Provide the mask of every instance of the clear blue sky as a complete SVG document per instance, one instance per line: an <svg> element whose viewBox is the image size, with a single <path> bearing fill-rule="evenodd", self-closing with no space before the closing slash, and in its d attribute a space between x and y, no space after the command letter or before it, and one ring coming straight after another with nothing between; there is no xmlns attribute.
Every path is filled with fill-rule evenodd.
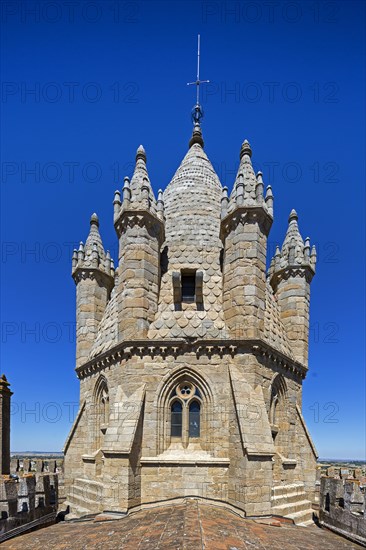
<svg viewBox="0 0 366 550"><path fill-rule="evenodd" d="M185 85L196 77L196 35L202 34L202 78L212 79L203 94L205 148L223 183L232 186L241 143L245 137L252 143L254 169L263 171L265 184L271 183L275 198L275 220L269 239L269 250L283 240L291 207L298 211L301 233L318 245L318 265L311 289L310 369L303 390L303 412L321 457L365 457L364 283L365 117L365 4L361 2L208 2L102 1L76 3L73 9L62 1L46 2L2 2L3 51L2 66L2 181L1 185L2 271L1 323L2 335L1 370L7 374L13 388L12 450L60 450L67 435L78 397L74 343L75 286L70 274L72 247L87 236L91 212L98 211L104 243L117 260L117 242L113 227L112 205L114 189L122 187L123 175L131 175L136 147L142 142L147 151L149 173L155 190L166 186L185 153L191 131L190 110L194 103L194 90Z"/></svg>

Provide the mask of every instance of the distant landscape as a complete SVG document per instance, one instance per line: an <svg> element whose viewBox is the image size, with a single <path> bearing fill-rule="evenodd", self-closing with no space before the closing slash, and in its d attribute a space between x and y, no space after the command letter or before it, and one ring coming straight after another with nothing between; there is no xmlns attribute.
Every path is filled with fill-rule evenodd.
<svg viewBox="0 0 366 550"><path fill-rule="evenodd" d="M327 458L319 458L317 462L323 465L331 465L335 466L340 465L346 465L352 467L362 467L366 468L366 459L361 459ZM59 451L52 452L50 451L20 451L16 452L12 452L11 455L12 458L19 458L28 456L33 457L37 456L48 457L63 457L63 453Z"/></svg>

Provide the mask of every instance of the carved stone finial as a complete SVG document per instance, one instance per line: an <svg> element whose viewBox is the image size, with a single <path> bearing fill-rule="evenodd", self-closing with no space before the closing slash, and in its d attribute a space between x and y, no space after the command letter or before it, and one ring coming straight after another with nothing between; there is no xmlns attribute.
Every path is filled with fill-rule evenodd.
<svg viewBox="0 0 366 550"><path fill-rule="evenodd" d="M204 143L202 135L201 127L200 127L199 123L195 123L193 131L192 136L189 143L189 147L193 147L191 146L196 143L204 147Z"/></svg>
<svg viewBox="0 0 366 550"><path fill-rule="evenodd" d="M250 158L252 155L252 151L249 142L246 140L245 139L241 147L240 156L240 158L241 160L244 155L248 155Z"/></svg>
<svg viewBox="0 0 366 550"><path fill-rule="evenodd" d="M93 213L90 219L90 225L97 225L95 226L99 227L99 219L96 213Z"/></svg>
<svg viewBox="0 0 366 550"><path fill-rule="evenodd" d="M144 161L146 164L146 153L144 147L141 145L140 145L137 150L136 155L136 161L140 160L140 159Z"/></svg>
<svg viewBox="0 0 366 550"><path fill-rule="evenodd" d="M290 223L290 222L295 220L296 221L298 220L298 216L296 210L294 209L292 209L289 216L288 222Z"/></svg>

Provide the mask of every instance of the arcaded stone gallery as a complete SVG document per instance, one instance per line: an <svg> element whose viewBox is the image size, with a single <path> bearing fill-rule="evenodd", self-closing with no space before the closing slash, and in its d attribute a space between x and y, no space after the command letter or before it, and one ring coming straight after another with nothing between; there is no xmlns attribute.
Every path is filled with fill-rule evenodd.
<svg viewBox="0 0 366 550"><path fill-rule="evenodd" d="M103 246L96 214L91 217L89 235L72 257L72 274L76 284L77 349L76 370L80 383L80 408L65 445L65 487L72 514L81 515L104 511L121 512L189 496L214 501L249 516L274 514L293 518L296 523L306 524L311 521L316 471L316 452L302 416L302 384L308 369L308 347L310 284L315 271L316 251L300 236L297 214L293 209L282 248L278 247L267 271L266 266L267 242L273 220L273 194L268 186L265 195L262 174L253 172L251 145L245 140L240 151L240 164L231 194L221 184L205 152L200 125L196 124L185 156L168 186L155 198L147 170L145 149L138 147L132 180L125 178L122 193L114 192L114 225L119 242L119 256L117 268Z"/></svg>

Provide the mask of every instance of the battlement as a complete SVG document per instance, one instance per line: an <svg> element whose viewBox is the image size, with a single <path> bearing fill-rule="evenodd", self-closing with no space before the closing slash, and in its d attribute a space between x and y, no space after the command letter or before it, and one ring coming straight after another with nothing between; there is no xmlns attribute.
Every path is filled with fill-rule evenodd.
<svg viewBox="0 0 366 550"><path fill-rule="evenodd" d="M331 466L326 469L326 477L338 479L348 480L353 479L360 481L362 486L362 484L366 485L366 483L363 483L364 481L363 471L362 468L357 468L339 467Z"/></svg>
<svg viewBox="0 0 366 550"><path fill-rule="evenodd" d="M63 472L63 459L56 458L40 457L12 457L10 463L10 474L22 474L35 472L40 473L57 473L59 474Z"/></svg>
<svg viewBox="0 0 366 550"><path fill-rule="evenodd" d="M17 534L30 527L51 524L55 522L58 504L58 474L54 473L26 473L17 477L3 476L0 479L0 542Z"/></svg>
<svg viewBox="0 0 366 550"><path fill-rule="evenodd" d="M339 478L325 476L320 479L320 505L319 516L320 524L366 547L366 493L365 488L360 486L359 479Z"/></svg>

